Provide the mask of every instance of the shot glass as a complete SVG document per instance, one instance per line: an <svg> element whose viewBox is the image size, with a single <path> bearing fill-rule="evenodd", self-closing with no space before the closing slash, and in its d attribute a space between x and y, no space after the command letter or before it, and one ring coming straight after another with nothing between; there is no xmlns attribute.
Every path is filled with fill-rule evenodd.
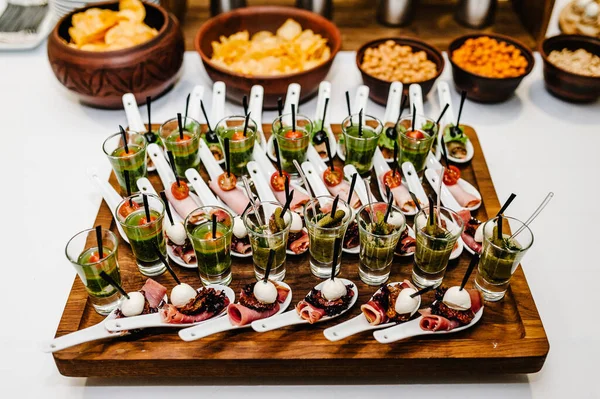
<svg viewBox="0 0 600 399"><path fill-rule="evenodd" d="M245 226L249 234L250 243L252 248L254 269L256 279L259 280L263 278L267 265L270 249L276 251L270 273L269 278L275 281L283 281L286 274L286 251L289 232L291 225L291 213L288 209L283 215L279 215L283 221L283 225L279 225L275 220L275 211L282 208L280 204L276 202L266 201L256 203L244 214L243 221Z"/></svg>
<svg viewBox="0 0 600 399"><path fill-rule="evenodd" d="M184 223L187 235L195 251L197 259L199 276L203 285L215 284L228 285L232 282L231 259L231 245L233 226L233 217L231 213L222 207L216 206L205 206L196 209L189 214ZM213 227L212 216L216 215L216 227ZM213 235L213 228L216 230Z"/></svg>
<svg viewBox="0 0 600 399"><path fill-rule="evenodd" d="M178 119L174 118L167 121L159 128L159 134L166 149L172 152L174 160L176 172L179 177L185 179L185 171L190 168L198 170L200 163L199 143L200 137L200 126L199 122L192 118L186 118L182 118L183 130L180 134Z"/></svg>
<svg viewBox="0 0 600 399"><path fill-rule="evenodd" d="M165 272L166 268L161 261L157 251L165 258L167 257L166 243L165 236L163 232L163 223L165 208L163 201L157 196L151 194L137 194L126 198L117 206L117 215L118 221L129 240L130 245L140 272L145 276L156 276ZM143 195L147 197L150 219L148 220L144 206Z"/></svg>
<svg viewBox="0 0 600 399"><path fill-rule="evenodd" d="M97 238L95 229L87 229L76 234L68 241L65 251L67 258L75 268L80 279L86 288L91 303L95 311L102 315L107 315L118 306L121 295L118 290L107 282L100 276L100 272L105 271L116 283L121 284L121 279L118 261L118 239L110 230L102 229L102 240L103 258L99 259Z"/></svg>
<svg viewBox="0 0 600 399"><path fill-rule="evenodd" d="M437 132L437 123L433 120L422 115L415 115L415 131L412 130L412 116L408 116L400 120L396 126L398 134L399 154L399 165L405 162L409 162L413 164L420 178L422 178L426 163L427 157L432 148Z"/></svg>
<svg viewBox="0 0 600 399"><path fill-rule="evenodd" d="M125 145L121 132L113 134L106 139L103 144L103 150L111 164L120 186L123 194L127 193L126 181L124 175L124 171L127 170L129 175L130 187L131 192L137 192L137 186L135 183L139 178L146 177L147 173L147 163L146 159L147 153L147 141L143 134L130 131L124 133L127 141L127 151Z"/></svg>
<svg viewBox="0 0 600 399"><path fill-rule="evenodd" d="M304 219L308 230L309 238L310 268L312 273L316 276L322 278L327 278L331 276L332 265L335 261L336 267L336 275L339 274L343 241L345 234L352 216L349 205L344 201L340 199L338 203L336 213L341 209L345 214L340 218L327 219L325 215L329 216L334 199L334 197L328 196L320 196L311 200L305 205L304 214ZM336 238L339 238L339 242L338 255L337 259L333 259L335 242Z"/></svg>
<svg viewBox="0 0 600 399"><path fill-rule="evenodd" d="M532 231L519 220L511 217L503 217L503 231L508 231L508 222L518 231L521 230L514 238L510 238L510 234L503 234L503 238L499 239L497 235L497 227L498 217L487 221L483 226L484 238L482 252L475 281L476 288L481 292L486 301L498 301L503 298L509 285L512 276L519 264L525 254L533 244L534 238Z"/></svg>
<svg viewBox="0 0 600 399"><path fill-rule="evenodd" d="M458 239L463 231L464 223L460 216L455 212L447 208L434 206L434 210L436 222L435 226L428 226L429 208L425 208L418 213L415 218L416 250L414 256L414 262L412 274L412 280L418 287L422 288L433 285L437 288L442 282L450 256ZM441 219L441 228L437 221Z"/></svg>
<svg viewBox="0 0 600 399"><path fill-rule="evenodd" d="M257 124L251 119L248 120L248 125L244 136L245 116L232 116L223 119L217 123L216 131L221 147L225 148L224 142L225 138L229 138L229 151L231 172L237 176L247 175L246 165L253 159L253 151L257 130Z"/></svg>
<svg viewBox="0 0 600 399"><path fill-rule="evenodd" d="M307 158L307 151L313 127L312 121L306 116L299 114L295 114L295 120L292 119L292 114L285 114L273 121L272 130L278 143L282 169L289 174L294 176L298 174L293 162L295 159L301 165Z"/></svg>
<svg viewBox="0 0 600 399"><path fill-rule="evenodd" d="M406 228L406 220L399 207L393 206L388 217L387 222L384 220L388 205L386 202L377 202L361 207L358 212L356 218L359 228L360 247L359 258L359 275L362 281L367 284L377 286L385 282L389 277L395 249L402 233Z"/></svg>
<svg viewBox="0 0 600 399"><path fill-rule="evenodd" d="M359 115L355 114L345 118L342 123L342 130L344 138L345 150L345 165L354 165L360 175L364 175L368 173L372 166L372 159L378 144L379 137L383 130L383 124L375 117L368 115L364 115L359 130Z"/></svg>

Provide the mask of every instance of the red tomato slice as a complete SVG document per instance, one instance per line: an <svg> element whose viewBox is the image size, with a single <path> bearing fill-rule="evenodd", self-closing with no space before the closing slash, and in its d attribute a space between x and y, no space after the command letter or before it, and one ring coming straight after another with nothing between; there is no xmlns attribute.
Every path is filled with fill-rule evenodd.
<svg viewBox="0 0 600 399"><path fill-rule="evenodd" d="M99 254L97 252L93 252L90 257L89 259L89 263L94 263L99 261L100 259ZM106 254L103 254L103 258L107 257L106 256Z"/></svg>
<svg viewBox="0 0 600 399"><path fill-rule="evenodd" d="M225 191L230 191L236 188L237 179L236 179L235 175L231 174L228 177L227 172L225 172L219 176L218 180L218 184L221 189Z"/></svg>
<svg viewBox="0 0 600 399"><path fill-rule="evenodd" d="M118 213L124 218L125 218L136 210L140 208L140 207L136 202L132 201L127 201L119 208Z"/></svg>
<svg viewBox="0 0 600 399"><path fill-rule="evenodd" d="M459 169L456 167L452 165L450 165L445 171L443 178L443 180L444 184L449 185L453 185L457 183L460 178L461 174Z"/></svg>
<svg viewBox="0 0 600 399"><path fill-rule="evenodd" d="M295 132L291 130L285 133L285 137L291 139L298 139L302 138L304 134L300 131L296 130Z"/></svg>
<svg viewBox="0 0 600 399"><path fill-rule="evenodd" d="M234 141L240 141L245 139L245 137L242 131L236 131L232 136L231 140Z"/></svg>
<svg viewBox="0 0 600 399"><path fill-rule="evenodd" d="M341 168L334 166L333 172L329 166L324 172L323 175L323 179L326 185L330 187L332 187L336 186L342 182L344 174Z"/></svg>
<svg viewBox="0 0 600 399"><path fill-rule="evenodd" d="M212 232L208 232L204 237L205 240L209 240L213 239L213 237ZM222 233L217 231L216 234L216 240L224 235Z"/></svg>
<svg viewBox="0 0 600 399"><path fill-rule="evenodd" d="M285 183L286 177L290 181L290 176L287 172L283 171L282 172L280 176L280 173L276 171L277 172L274 172L270 179L270 182L271 186L274 191L280 192L285 190Z"/></svg>
<svg viewBox="0 0 600 399"><path fill-rule="evenodd" d="M425 138L425 134L422 132L418 130L411 130L413 131L408 131L404 134L408 137L412 139L419 140L421 140Z"/></svg>
<svg viewBox="0 0 600 399"><path fill-rule="evenodd" d="M177 136L176 141L177 142L179 142L191 140L191 137L189 135L185 134L184 134L182 140L181 136Z"/></svg>
<svg viewBox="0 0 600 399"><path fill-rule="evenodd" d="M171 192L176 199L178 200L182 200L188 197L189 195L189 188L186 182L180 180L180 184L178 186L177 182L174 182L171 187Z"/></svg>
<svg viewBox="0 0 600 399"><path fill-rule="evenodd" d="M401 185L402 179L400 172L398 170L394 171L390 170L385 173L383 178L384 184L390 188L390 189L395 188Z"/></svg>
<svg viewBox="0 0 600 399"><path fill-rule="evenodd" d="M149 223L145 216L140 219L139 224L141 226ZM152 215L151 216L151 222L155 221L157 218L156 216Z"/></svg>

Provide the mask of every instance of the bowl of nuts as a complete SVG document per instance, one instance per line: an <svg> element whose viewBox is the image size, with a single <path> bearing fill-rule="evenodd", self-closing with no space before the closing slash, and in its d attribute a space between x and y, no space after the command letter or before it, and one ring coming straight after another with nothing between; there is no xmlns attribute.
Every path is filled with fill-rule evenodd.
<svg viewBox="0 0 600 399"><path fill-rule="evenodd" d="M390 84L395 81L403 82L403 94L408 95L409 84L416 83L421 86L424 100L433 86L434 82L441 74L444 68L444 59L440 51L423 41L407 37L395 37L378 39L365 44L357 51L356 62L361 73L364 84L370 88L369 96L375 103L386 105Z"/></svg>

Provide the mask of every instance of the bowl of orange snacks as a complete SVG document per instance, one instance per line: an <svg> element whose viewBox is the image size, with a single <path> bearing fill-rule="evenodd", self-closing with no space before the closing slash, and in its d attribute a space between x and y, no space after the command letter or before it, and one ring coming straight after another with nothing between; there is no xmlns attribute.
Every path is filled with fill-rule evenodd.
<svg viewBox="0 0 600 399"><path fill-rule="evenodd" d="M493 103L505 101L512 96L524 77L530 73L534 65L534 57L532 51L515 39L497 34L492 35L470 34L456 39L450 44L448 54L450 60L455 86L458 91L466 90L471 100L488 103Z"/></svg>

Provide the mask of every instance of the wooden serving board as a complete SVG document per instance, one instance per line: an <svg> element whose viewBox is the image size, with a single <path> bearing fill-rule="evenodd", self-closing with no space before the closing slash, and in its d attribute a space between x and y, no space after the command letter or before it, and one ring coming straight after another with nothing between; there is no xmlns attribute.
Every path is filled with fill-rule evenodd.
<svg viewBox="0 0 600 399"><path fill-rule="evenodd" d="M522 268L518 267L504 301L487 304L481 321L471 329L451 335L420 337L385 345L377 343L368 331L338 342L330 342L322 334L323 329L360 314L360 304L366 302L377 288L361 283L358 274L358 256L344 253L340 277L355 281L360 294L357 303L349 312L337 319L318 324L289 327L265 333L257 333L250 329L221 333L193 342L183 342L175 329L150 329L130 336L82 344L53 354L60 373L67 376L120 377L149 376L231 378L269 378L270 382L280 377L284 382L308 382L310 377L341 378L360 378L368 381L396 380L415 376L532 373L541 370L549 349L549 343ZM466 131L475 146L475 156L469 165L461 166L463 177L478 187L483 197L483 204L475 216L484 221L499 210L499 204L476 133L470 129ZM103 320L88 302L84 286L76 276L57 331L56 337L93 325ZM320 281L309 272L309 253L299 256L288 256L286 281L293 289L292 306L304 297L309 290ZM129 247L121 239L119 250L119 260L124 288L129 291L138 290L147 279L138 272ZM243 285L254 281L252 258L234 258L232 287L237 295ZM466 252L449 265L443 285L459 285L470 258ZM411 276L412 258L395 257L389 281L400 281ZM95 223L116 231L115 223L106 204L102 203ZM172 264L180 278L193 286L199 286L199 279L194 271ZM170 289L176 284L171 276L167 273L155 279ZM157 190L161 188L158 176L153 172L149 177ZM433 293L428 293L423 299L423 306L431 304ZM119 187L113 174L110 181L113 186ZM467 287L473 286L474 273ZM265 133L269 136L269 126L265 125ZM339 133L339 125L332 128Z"/></svg>

